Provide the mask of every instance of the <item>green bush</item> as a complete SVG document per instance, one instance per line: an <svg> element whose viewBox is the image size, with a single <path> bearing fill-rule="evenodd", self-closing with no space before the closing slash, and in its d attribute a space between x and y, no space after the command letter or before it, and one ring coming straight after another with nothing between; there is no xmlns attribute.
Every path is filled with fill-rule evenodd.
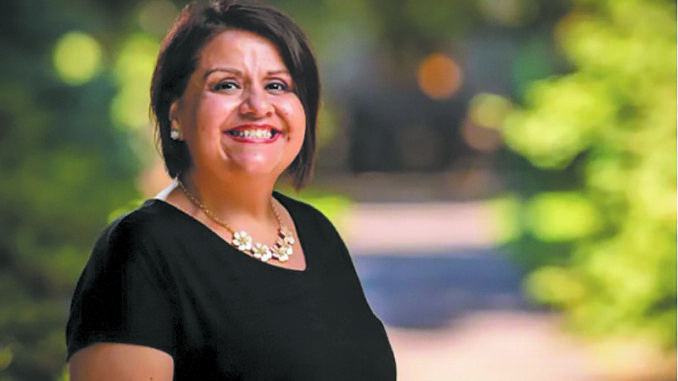
<svg viewBox="0 0 678 381"><path fill-rule="evenodd" d="M0 39L4 57L0 74L0 230L0 380L54 380L61 373L65 363L65 328L70 298L77 279L87 259L95 238L106 223L110 211L138 195L133 184L138 162L127 141L130 134L114 127L109 117L109 106L117 88L102 58L101 36L94 38L96 30L86 22L96 23L96 16L58 3L30 0L7 0L0 7L7 16ZM82 28L89 32L72 32Z"/></svg>
<svg viewBox="0 0 678 381"><path fill-rule="evenodd" d="M568 74L531 83L526 92L523 107L510 112L503 125L504 140L510 148L526 158L546 176L548 171L560 171L575 175L568 188L539 193L525 204L523 217L528 233L516 246L516 254L535 267L524 284L536 300L562 309L572 326L584 332L600 334L644 335L669 348L676 345L676 2L667 0L577 0L572 12L557 25L555 37L574 69Z"/></svg>

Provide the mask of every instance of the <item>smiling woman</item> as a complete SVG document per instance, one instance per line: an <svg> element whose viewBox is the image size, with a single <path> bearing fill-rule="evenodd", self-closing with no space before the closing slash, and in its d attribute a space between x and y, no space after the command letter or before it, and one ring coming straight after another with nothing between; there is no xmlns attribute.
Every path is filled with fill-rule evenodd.
<svg viewBox="0 0 678 381"><path fill-rule="evenodd" d="M186 6L163 42L151 86L152 108L167 169L175 181L153 199L112 223L100 236L74 293L67 333L71 381L135 379L174 380L395 380L395 361L382 324L369 308L345 245L330 222L318 210L273 191L276 181L286 172L291 175L298 190L308 181L313 166L320 85L316 63L303 32L286 16L269 6L223 0Z"/></svg>

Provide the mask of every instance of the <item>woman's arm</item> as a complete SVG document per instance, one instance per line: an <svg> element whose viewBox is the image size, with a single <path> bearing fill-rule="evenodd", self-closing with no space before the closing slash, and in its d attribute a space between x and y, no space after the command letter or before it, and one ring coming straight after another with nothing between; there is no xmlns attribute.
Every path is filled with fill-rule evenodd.
<svg viewBox="0 0 678 381"><path fill-rule="evenodd" d="M111 381L115 380L166 381L172 381L174 364L171 356L165 352L151 347L137 345L113 343L97 343L76 352L69 361L69 372L71 381Z"/></svg>

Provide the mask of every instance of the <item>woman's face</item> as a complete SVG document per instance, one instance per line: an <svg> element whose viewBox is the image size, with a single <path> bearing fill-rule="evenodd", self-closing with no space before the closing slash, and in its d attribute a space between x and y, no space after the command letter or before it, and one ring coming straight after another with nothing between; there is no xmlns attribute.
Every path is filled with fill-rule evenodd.
<svg viewBox="0 0 678 381"><path fill-rule="evenodd" d="M247 31L229 30L220 34L206 44L199 56L199 60L183 94L170 108L170 117L181 131L190 151L193 166L191 170L222 178L232 178L236 176L254 176L275 181L291 163L299 152L304 139L306 120L302 104L294 92L292 79L275 46L265 38Z"/></svg>

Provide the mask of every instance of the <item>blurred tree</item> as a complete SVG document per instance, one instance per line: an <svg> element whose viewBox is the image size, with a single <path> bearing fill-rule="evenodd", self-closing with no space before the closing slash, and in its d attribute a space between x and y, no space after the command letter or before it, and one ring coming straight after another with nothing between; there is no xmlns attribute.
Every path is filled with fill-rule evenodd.
<svg viewBox="0 0 678 381"><path fill-rule="evenodd" d="M575 180L561 188L538 194L527 203L525 218L530 235L518 243L517 252L522 259L537 267L526 280L526 287L537 300L563 309L573 326L585 332L627 335L643 334L668 348L675 347L676 335L676 2L669 0L577 0L573 9L556 27L556 37L574 68L570 74L535 82L526 91L525 107L511 112L505 121L503 131L507 145L544 171L567 171Z"/></svg>
<svg viewBox="0 0 678 381"><path fill-rule="evenodd" d="M106 28L111 26L104 14L83 3L62 1L7 0L0 2L0 13L5 16L0 24L0 45L4 58L0 62L0 229L0 345L0 380L55 380L65 365L64 329L73 286L88 256L94 238L106 222L110 211L136 197L133 179L139 164L127 142L130 135L123 130L114 128L110 116L109 105L117 89L106 60L109 42Z"/></svg>

